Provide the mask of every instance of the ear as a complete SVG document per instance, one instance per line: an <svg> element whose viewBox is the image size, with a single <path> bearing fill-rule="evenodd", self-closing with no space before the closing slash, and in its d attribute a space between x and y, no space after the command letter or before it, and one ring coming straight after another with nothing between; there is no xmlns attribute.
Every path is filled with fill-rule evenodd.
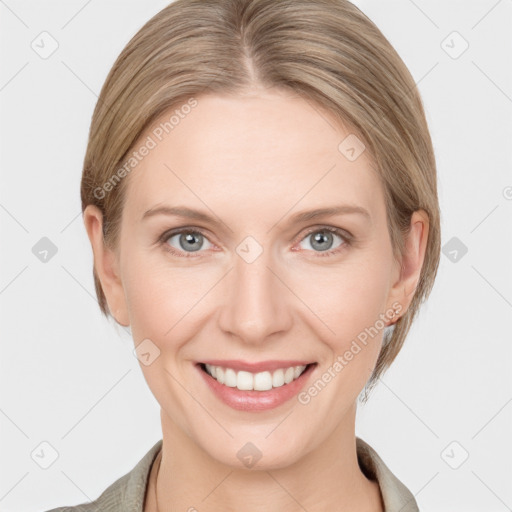
<svg viewBox="0 0 512 512"><path fill-rule="evenodd" d="M419 281L420 275L424 260L428 237L429 227L429 218L425 211L420 209L414 212L411 217L410 229L405 241L404 252L402 256L401 266L398 278L392 287L389 298L389 308L396 309L397 314L390 323L395 323L399 317L404 315L411 303ZM392 303L397 307L393 308Z"/></svg>
<svg viewBox="0 0 512 512"><path fill-rule="evenodd" d="M84 224L92 247L94 258L94 267L107 301L108 307L116 322L124 326L129 326L129 320L124 291L120 277L118 260L117 255L114 251L106 247L104 242L102 225L103 221L103 217L101 211L95 205L88 205L84 211L83 218Z"/></svg>

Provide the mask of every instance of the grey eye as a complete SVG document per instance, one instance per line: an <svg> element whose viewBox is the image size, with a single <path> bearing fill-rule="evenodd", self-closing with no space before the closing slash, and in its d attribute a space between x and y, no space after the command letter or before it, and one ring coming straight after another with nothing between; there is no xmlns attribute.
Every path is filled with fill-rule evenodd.
<svg viewBox="0 0 512 512"><path fill-rule="evenodd" d="M314 250L320 252L331 250L335 249L340 246L344 243L343 238L339 235L326 229L321 229L310 233L305 237L303 241L312 240L310 247ZM338 237L341 241L336 247L332 247L334 237Z"/></svg>
<svg viewBox="0 0 512 512"><path fill-rule="evenodd" d="M194 252L198 251L202 249L205 242L210 243L201 233L193 231L184 231L186 232L176 233L172 235L167 239L167 243L176 249L187 252ZM178 237L177 242L178 246L170 241L175 238Z"/></svg>

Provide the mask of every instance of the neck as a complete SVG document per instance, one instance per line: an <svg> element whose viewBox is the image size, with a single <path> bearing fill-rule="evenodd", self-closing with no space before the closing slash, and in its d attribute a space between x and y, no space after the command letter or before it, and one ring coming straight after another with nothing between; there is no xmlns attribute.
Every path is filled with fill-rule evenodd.
<svg viewBox="0 0 512 512"><path fill-rule="evenodd" d="M302 458L287 466L274 469L242 469L224 464L211 457L187 435L162 411L161 415L162 421L163 443L160 462L156 459L151 472L144 512L169 512L173 510L212 512L243 510L249 512L323 512L327 510L371 512L383 512L384 508L378 484L367 479L360 469L357 459L354 428L355 410L352 420L338 426L329 439L315 447ZM155 490L158 501L158 508L155 498Z"/></svg>

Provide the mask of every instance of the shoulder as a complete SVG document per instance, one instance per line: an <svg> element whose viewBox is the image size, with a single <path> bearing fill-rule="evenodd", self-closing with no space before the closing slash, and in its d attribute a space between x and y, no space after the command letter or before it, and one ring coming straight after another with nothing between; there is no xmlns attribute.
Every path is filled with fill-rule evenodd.
<svg viewBox="0 0 512 512"><path fill-rule="evenodd" d="M367 443L356 436L357 455L360 468L369 479L378 481L386 512L392 512L396 511L405 512L420 512L414 496L409 490L391 471L373 448Z"/></svg>
<svg viewBox="0 0 512 512"><path fill-rule="evenodd" d="M161 438L144 456L133 469L121 477L103 491L101 495L94 501L73 506L67 506L55 508L45 512L121 512L142 512L149 473L153 462L161 448L162 444Z"/></svg>

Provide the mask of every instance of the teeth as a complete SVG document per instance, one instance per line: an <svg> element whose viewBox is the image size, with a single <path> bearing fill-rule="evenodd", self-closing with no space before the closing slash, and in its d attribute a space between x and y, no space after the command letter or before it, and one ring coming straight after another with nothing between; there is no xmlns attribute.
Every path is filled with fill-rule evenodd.
<svg viewBox="0 0 512 512"><path fill-rule="evenodd" d="M241 390L249 390L264 391L279 387L289 383L296 379L302 374L306 367L305 365L298 366L275 370L274 372L265 371L254 374L246 371L239 371L237 372L233 369L206 364L205 366L208 373L220 383L230 387L235 387Z"/></svg>
<svg viewBox="0 0 512 512"><path fill-rule="evenodd" d="M245 371L239 371L237 375L236 384L237 384L237 388L241 390L253 390L254 388L254 379L253 374Z"/></svg>
<svg viewBox="0 0 512 512"><path fill-rule="evenodd" d="M224 385L228 386L229 387L236 387L237 385L237 376L236 372L232 369L228 368L226 368L225 372L224 381Z"/></svg>

